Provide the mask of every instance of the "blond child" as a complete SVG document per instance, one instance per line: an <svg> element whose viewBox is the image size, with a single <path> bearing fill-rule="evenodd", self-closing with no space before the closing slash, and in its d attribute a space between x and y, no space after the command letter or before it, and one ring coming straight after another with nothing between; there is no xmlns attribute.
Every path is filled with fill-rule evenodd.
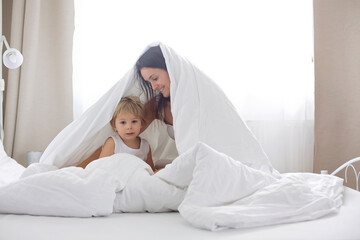
<svg viewBox="0 0 360 240"><path fill-rule="evenodd" d="M143 160L155 171L154 163L153 163L150 146L148 142L138 136L145 121L144 116L144 107L139 98L132 96L123 97L116 108L110 123L115 132L112 136L107 139L101 151L99 158L110 156L117 153L128 153L136 156ZM84 162L78 166L85 167L89 162Z"/></svg>

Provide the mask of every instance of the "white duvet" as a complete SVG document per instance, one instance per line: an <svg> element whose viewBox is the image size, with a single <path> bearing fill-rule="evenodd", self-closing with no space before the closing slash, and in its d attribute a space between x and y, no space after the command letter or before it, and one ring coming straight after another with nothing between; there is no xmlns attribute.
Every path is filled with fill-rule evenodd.
<svg viewBox="0 0 360 240"><path fill-rule="evenodd" d="M170 78L171 105L173 114L176 146L179 156L170 164L154 175L150 167L136 157L126 154L118 154L92 162L84 169L71 167L84 159L103 143L110 133L108 123L117 104L123 95L139 94L132 69L94 105L77 120L64 129L52 142L45 151L39 164L34 164L25 169L4 154L0 155L0 212L24 214L80 217L105 216L115 212L158 212L178 210L184 218L194 226L212 230L228 228L242 228L314 219L335 211L342 205L342 180L336 177L305 173L291 174L279 174L272 166L263 150L234 108L220 89L205 75L189 62L164 45L160 44L165 58Z"/></svg>

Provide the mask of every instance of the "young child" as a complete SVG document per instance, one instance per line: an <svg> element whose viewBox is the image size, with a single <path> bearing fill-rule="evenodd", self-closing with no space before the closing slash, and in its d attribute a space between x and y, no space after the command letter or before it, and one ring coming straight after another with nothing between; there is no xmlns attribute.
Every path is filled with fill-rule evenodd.
<svg viewBox="0 0 360 240"><path fill-rule="evenodd" d="M101 151L99 158L110 156L116 153L128 153L136 156L143 160L150 165L153 171L155 172L154 164L152 158L150 146L148 142L138 136L140 134L141 128L144 123L144 106L137 97L131 96L123 97L116 108L112 120L109 122L116 133L112 136L107 139ZM84 167L90 162L84 162L77 166Z"/></svg>

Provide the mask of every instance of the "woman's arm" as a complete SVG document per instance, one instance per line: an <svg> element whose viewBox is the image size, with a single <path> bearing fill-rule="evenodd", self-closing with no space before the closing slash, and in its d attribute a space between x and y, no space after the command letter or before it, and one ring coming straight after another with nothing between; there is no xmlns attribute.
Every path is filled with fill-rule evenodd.
<svg viewBox="0 0 360 240"><path fill-rule="evenodd" d="M77 165L77 167L81 167L84 168L91 162L100 158L113 155L114 154L115 144L113 139L112 138L108 138L103 147L98 148L92 155L81 163L82 164Z"/></svg>
<svg viewBox="0 0 360 240"><path fill-rule="evenodd" d="M146 129L152 122L152 121L156 119L156 115L157 109L156 101L155 97L151 99L146 103L145 103L144 107L145 115L145 123L143 123L140 133L146 130Z"/></svg>
<svg viewBox="0 0 360 240"><path fill-rule="evenodd" d="M86 159L81 163L78 165L77 166L77 167L81 167L84 168L91 162L98 159L102 149L101 147L97 149L91 156Z"/></svg>
<svg viewBox="0 0 360 240"><path fill-rule="evenodd" d="M156 170L152 159L152 155L150 145L149 147L149 151L147 157L146 163L149 165L150 165L150 166L154 172L154 174Z"/></svg>

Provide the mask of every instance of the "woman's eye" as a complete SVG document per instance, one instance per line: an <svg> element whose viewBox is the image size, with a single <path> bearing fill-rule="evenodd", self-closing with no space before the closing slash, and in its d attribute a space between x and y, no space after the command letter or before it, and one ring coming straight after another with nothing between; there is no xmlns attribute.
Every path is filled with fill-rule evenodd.
<svg viewBox="0 0 360 240"><path fill-rule="evenodd" d="M153 78L153 81L157 81L158 80L157 76L156 78Z"/></svg>

